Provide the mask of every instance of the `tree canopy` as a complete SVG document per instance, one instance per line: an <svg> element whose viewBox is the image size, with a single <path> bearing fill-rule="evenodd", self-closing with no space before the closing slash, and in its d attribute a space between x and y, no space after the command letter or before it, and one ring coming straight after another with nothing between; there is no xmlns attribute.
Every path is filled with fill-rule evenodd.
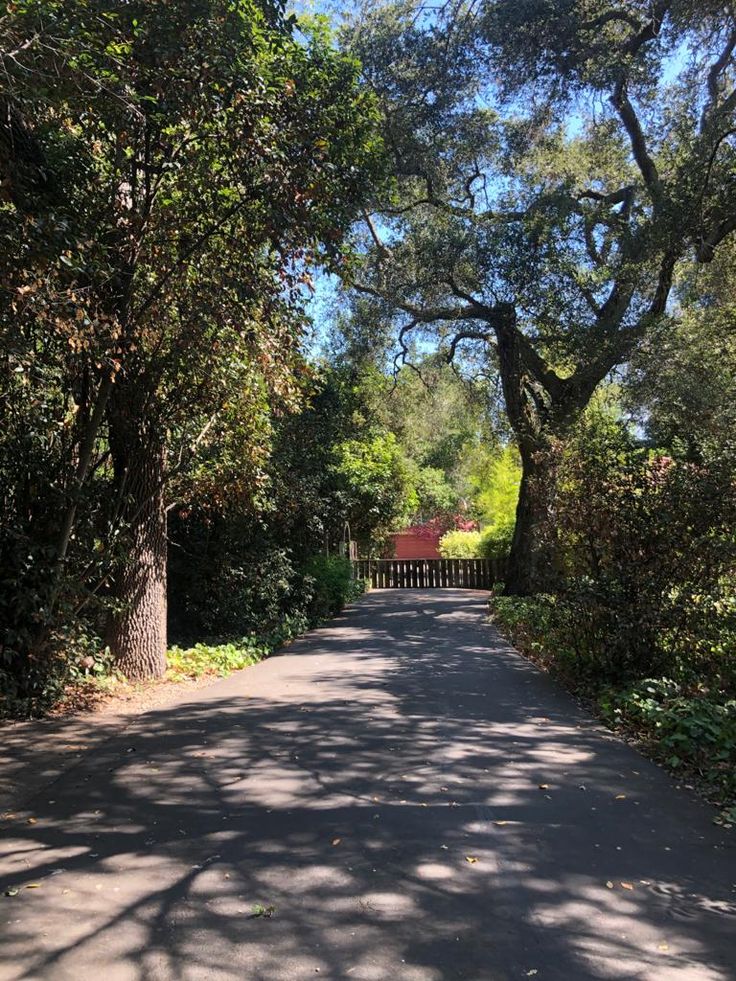
<svg viewBox="0 0 736 981"><path fill-rule="evenodd" d="M106 541L98 580L119 602L111 608L108 640L122 668L132 675L161 673L166 643L166 516L170 489L185 495L181 478L198 452L220 442L219 463L228 460L252 492L273 413L298 406L303 363L299 346L311 268L338 265L343 233L382 166L372 95L359 87L355 59L337 51L322 20L298 25L279 4L202 0L124 4L31 0L10 5L2 17L3 105L0 133L3 349L6 353L3 392L13 424L2 436L11 532L4 540L9 578L20 577L22 591L35 596L36 609L13 612L11 648L44 648L66 582L74 595L91 583L86 537ZM39 472L47 475L47 485L27 495ZM100 498L98 477L111 482L112 492ZM77 576L65 571L78 560Z"/></svg>
<svg viewBox="0 0 736 981"><path fill-rule="evenodd" d="M683 262L708 263L736 224L733 127L736 92L732 87L734 19L720 4L565 0L513 4L488 1L430 9L417 2L367 4L345 33L345 44L362 59L364 76L378 98L395 177L390 192L374 195L362 239L364 261L353 270L352 284L397 323L400 341L410 332L430 332L454 357L461 342L482 342L501 376L505 407L521 451L524 470L509 585L520 592L537 586L546 567L537 530L548 507L551 467L545 461L550 437L562 438L612 368L626 361L652 325L666 315L676 268Z"/></svg>

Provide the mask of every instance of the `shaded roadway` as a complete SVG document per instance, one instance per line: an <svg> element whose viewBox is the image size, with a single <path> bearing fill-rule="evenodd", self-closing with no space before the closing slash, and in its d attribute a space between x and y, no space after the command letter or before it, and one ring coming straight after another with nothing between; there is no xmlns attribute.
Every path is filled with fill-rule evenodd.
<svg viewBox="0 0 736 981"><path fill-rule="evenodd" d="M110 981L244 979L299 981L306 978L496 981L532 977L539 981L587 979L736 979L736 855L732 838L712 824L713 811L595 723L547 678L512 650L485 622L486 594L470 591L378 590L270 660L144 715L83 755L4 826L0 843L0 889L18 894L0 897L0 978Z"/></svg>

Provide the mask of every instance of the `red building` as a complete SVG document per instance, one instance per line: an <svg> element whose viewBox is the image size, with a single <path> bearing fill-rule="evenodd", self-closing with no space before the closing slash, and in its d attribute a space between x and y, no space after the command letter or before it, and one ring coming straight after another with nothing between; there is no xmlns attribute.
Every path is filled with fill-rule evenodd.
<svg viewBox="0 0 736 981"><path fill-rule="evenodd" d="M390 536L393 548L388 550L385 558L408 559L438 559L442 557L439 552L438 547L441 537L450 529L465 531L477 531L478 523L459 514L450 517L446 516L436 517L424 523L415 525L394 533Z"/></svg>
<svg viewBox="0 0 736 981"><path fill-rule="evenodd" d="M398 559L434 559L441 558L438 548L438 543L445 530L436 524L416 525L390 535L393 545L393 553L390 557Z"/></svg>

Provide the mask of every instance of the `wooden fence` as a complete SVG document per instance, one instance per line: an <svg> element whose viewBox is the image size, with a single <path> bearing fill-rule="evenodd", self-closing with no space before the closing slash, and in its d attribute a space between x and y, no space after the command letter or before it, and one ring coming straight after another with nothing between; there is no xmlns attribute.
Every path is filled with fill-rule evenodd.
<svg viewBox="0 0 736 981"><path fill-rule="evenodd" d="M492 559L388 559L384 560L353 560L353 578L368 580L373 588L455 588L488 589L503 577L502 563Z"/></svg>

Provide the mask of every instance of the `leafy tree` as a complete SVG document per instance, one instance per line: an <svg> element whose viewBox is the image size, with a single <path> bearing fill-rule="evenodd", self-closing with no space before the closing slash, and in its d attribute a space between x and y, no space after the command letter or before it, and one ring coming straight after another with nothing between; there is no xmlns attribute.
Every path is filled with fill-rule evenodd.
<svg viewBox="0 0 736 981"><path fill-rule="evenodd" d="M453 358L465 342L483 345L500 376L506 412L519 448L523 469L507 586L511 592L524 593L544 586L552 567L543 532L555 486L553 443L564 440L598 386L614 367L627 361L648 331L665 315L677 265L686 259L708 264L736 225L736 185L733 181L736 23L729 6L700 0L497 0L447 5L430 11L412 0L367 5L344 37L360 58L383 111L385 140L393 156L395 182L391 194L377 195L365 223L363 264L352 270L352 282L383 316L396 319L402 343L414 332L430 333Z"/></svg>
<svg viewBox="0 0 736 981"><path fill-rule="evenodd" d="M454 515L460 506L460 502L458 494L444 470L434 467L417 467L410 464L409 477L416 500L416 510L410 517L411 523L424 523L434 518Z"/></svg>
<svg viewBox="0 0 736 981"><path fill-rule="evenodd" d="M335 447L333 470L341 482L347 505L346 512L352 535L358 542L364 554L380 544L390 532L416 509L417 500L410 478L410 473L395 434L376 429L368 438L347 440Z"/></svg>
<svg viewBox="0 0 736 981"><path fill-rule="evenodd" d="M268 436L262 422L272 405L286 410L298 404L302 292L310 285L308 266L338 263L340 239L380 162L371 97L357 90L355 61L336 52L322 22L298 35L281 4L242 0L190 0L184 4L30 0L11 5L2 19L2 51L5 87L0 153L5 199L0 216L0 238L10 246L3 255L5 336L20 329L26 363L65 343L69 348L57 402L65 433L54 521L35 526L51 561L39 605L47 613L56 606L87 487L94 474L109 471L108 525L120 531L121 546L107 580L116 599L107 635L119 667L132 677L154 676L163 672L166 641L166 486L208 441L229 436L228 419L236 416L242 433Z"/></svg>
<svg viewBox="0 0 736 981"><path fill-rule="evenodd" d="M709 266L685 268L678 289L678 306L669 319L651 332L634 356L624 379L622 395L625 404L638 420L652 445L695 463L727 459L736 463L736 382L736 266L733 246L729 243Z"/></svg>

